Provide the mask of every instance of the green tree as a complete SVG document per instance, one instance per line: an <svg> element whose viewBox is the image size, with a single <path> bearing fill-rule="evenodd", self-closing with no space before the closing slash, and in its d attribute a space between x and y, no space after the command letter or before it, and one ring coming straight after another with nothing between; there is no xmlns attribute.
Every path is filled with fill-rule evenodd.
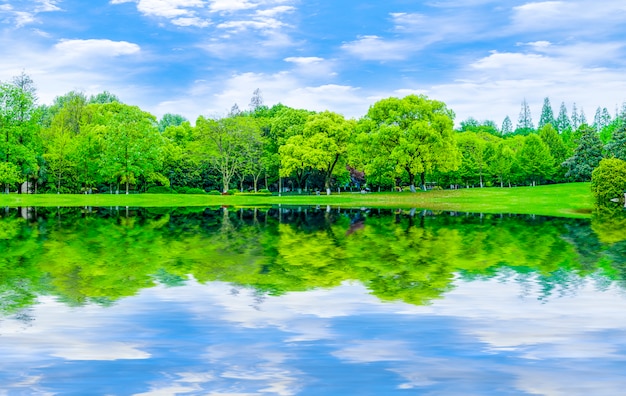
<svg viewBox="0 0 626 396"><path fill-rule="evenodd" d="M565 175L566 169L562 167L562 164L570 154L561 137L551 124L547 124L539 130L539 136L549 149L550 154L553 158L553 162L552 166L553 170L552 175L557 181L562 181Z"/></svg>
<svg viewBox="0 0 626 396"><path fill-rule="evenodd" d="M338 171L345 172L346 155L352 134L355 128L354 122L346 120L339 114L328 111L308 116L301 135L292 136L279 151L281 156L281 176L288 176L298 169L303 169L307 168L316 169L322 172L324 180L324 186L329 196L333 174Z"/></svg>
<svg viewBox="0 0 626 396"><path fill-rule="evenodd" d="M384 99L375 103L369 110L366 117L371 121L371 143L374 150L372 159L380 163L386 161L394 167L394 177L398 177L404 174L408 176L411 191L415 191L415 177L419 175L422 188L425 189L425 176L427 172L440 171L447 171L457 169L460 163L460 157L456 147L453 126L454 113L442 102L429 99L425 96L410 95L402 99L392 98Z"/></svg>
<svg viewBox="0 0 626 396"><path fill-rule="evenodd" d="M196 141L194 147L194 152L201 160L209 162L221 174L222 188L224 192L230 190L230 183L235 176L243 171L246 161L245 155L247 149L246 144L252 136L259 136L259 127L253 118L242 115L215 120L207 119L201 116L196 122Z"/></svg>
<svg viewBox="0 0 626 396"><path fill-rule="evenodd" d="M495 147L493 158L489 165L490 172L497 177L501 187L504 187L504 183L508 181L509 187L511 183L511 171L515 158L515 152L507 145L506 141L499 141Z"/></svg>
<svg viewBox="0 0 626 396"><path fill-rule="evenodd" d="M613 132L611 139L605 147L608 156L621 159L626 161L626 123L621 123Z"/></svg>
<svg viewBox="0 0 626 396"><path fill-rule="evenodd" d="M129 187L138 183L139 177L149 181L157 180L161 183L169 186L169 181L162 176L159 172L162 162L162 149L164 142L157 128L156 118L152 115L143 111L137 107L114 102L102 105L95 105L94 112L94 123L105 127L102 138L102 154L100 158L100 173L104 179L116 184L120 183L125 185L125 193L129 194Z"/></svg>
<svg viewBox="0 0 626 396"><path fill-rule="evenodd" d="M522 173L526 180L531 181L533 186L539 184L541 180L549 178L552 175L554 168L553 169L554 160L547 145L543 142L539 136L532 134L525 137L523 146L518 154L518 159Z"/></svg>
<svg viewBox="0 0 626 396"><path fill-rule="evenodd" d="M37 168L36 154L34 148L34 142L38 127L37 121L32 116L35 109L35 96L28 82L22 81L24 78L15 80L22 85L7 83L0 84L0 160L6 164L4 169L11 169L9 163L13 164L20 172L19 182L24 181L27 171ZM5 193L9 193L10 185L18 182L13 183L5 183Z"/></svg>
<svg viewBox="0 0 626 396"><path fill-rule="evenodd" d="M556 125L552 107L550 101L548 97L546 97L543 104L540 118L538 126L538 129L542 129L545 125L550 124L554 126Z"/></svg>
<svg viewBox="0 0 626 396"><path fill-rule="evenodd" d="M559 113L554 126L560 135L567 130L572 129L572 125L569 117L567 113L567 109L564 102L562 102L560 108Z"/></svg>
<svg viewBox="0 0 626 396"><path fill-rule="evenodd" d="M592 172L591 185L591 189L597 204L605 204L614 199L618 199L623 202L624 200L624 192L626 188L626 161L616 158L606 158L601 160L597 168Z"/></svg>
<svg viewBox="0 0 626 396"><path fill-rule="evenodd" d="M177 114L165 113L159 122L158 126L159 132L164 132L168 127L173 126L179 126L188 121L186 118L181 115Z"/></svg>
<svg viewBox="0 0 626 396"><path fill-rule="evenodd" d="M562 163L567 170L565 176L575 181L587 181L591 180L592 172L599 164L603 157L603 145L594 129L584 124L579 130L582 134L579 143L572 156Z"/></svg>

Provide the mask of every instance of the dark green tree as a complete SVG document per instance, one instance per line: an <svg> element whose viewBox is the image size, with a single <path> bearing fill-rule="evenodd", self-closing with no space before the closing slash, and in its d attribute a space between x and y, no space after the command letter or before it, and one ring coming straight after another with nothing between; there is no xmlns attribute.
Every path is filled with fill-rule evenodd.
<svg viewBox="0 0 626 396"><path fill-rule="evenodd" d="M579 130L581 137L573 155L561 164L568 170L564 176L574 181L587 181L591 180L591 176L593 171L599 164L603 157L603 145L594 129L584 124Z"/></svg>
<svg viewBox="0 0 626 396"><path fill-rule="evenodd" d="M607 151L607 156L621 159L626 161L626 124L620 122L620 125L614 130L610 141L605 147L606 153Z"/></svg>

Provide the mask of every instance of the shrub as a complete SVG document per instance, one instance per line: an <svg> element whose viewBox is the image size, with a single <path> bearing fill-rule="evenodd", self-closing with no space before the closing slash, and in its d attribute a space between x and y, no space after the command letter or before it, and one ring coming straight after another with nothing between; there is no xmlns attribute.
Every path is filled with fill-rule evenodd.
<svg viewBox="0 0 626 396"><path fill-rule="evenodd" d="M271 191L269 189L265 188L266 189L261 189L257 191L260 193L270 193L271 195Z"/></svg>
<svg viewBox="0 0 626 396"><path fill-rule="evenodd" d="M239 191L238 189L231 189L227 191L227 195L234 195L240 192Z"/></svg>
<svg viewBox="0 0 626 396"><path fill-rule="evenodd" d="M180 194L186 194L189 188L190 187L184 186L180 186L175 188L175 191Z"/></svg>
<svg viewBox="0 0 626 396"><path fill-rule="evenodd" d="M626 161L615 158L607 158L600 161L599 165L592 173L591 189L597 203L608 203L611 199L618 198L622 203L624 199L624 191L626 187Z"/></svg>
<svg viewBox="0 0 626 396"><path fill-rule="evenodd" d="M220 192L216 190L211 190L213 191L208 192L208 195L221 195L221 193Z"/></svg>
<svg viewBox="0 0 626 396"><path fill-rule="evenodd" d="M177 192L175 191L169 187L161 186L153 186L148 188L146 192L148 193L155 194L174 194Z"/></svg>
<svg viewBox="0 0 626 396"><path fill-rule="evenodd" d="M187 188L185 194L206 194L206 191L200 188Z"/></svg>

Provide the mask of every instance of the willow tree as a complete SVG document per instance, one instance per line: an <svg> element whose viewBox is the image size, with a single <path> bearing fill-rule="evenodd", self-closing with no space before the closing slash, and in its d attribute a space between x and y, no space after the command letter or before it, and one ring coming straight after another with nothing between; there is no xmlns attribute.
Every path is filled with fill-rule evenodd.
<svg viewBox="0 0 626 396"><path fill-rule="evenodd" d="M454 112L448 108L443 102L429 99L422 95L411 95L401 99L393 97L376 102L369 110L366 116L370 121L371 129L367 132L370 137L368 150L371 154L372 161L379 164L387 163L393 166L395 177L408 176L411 191L415 193L415 178L419 175L421 188L425 190L425 176L427 172L439 171L444 172L457 169L460 163L460 157L455 141L453 126Z"/></svg>

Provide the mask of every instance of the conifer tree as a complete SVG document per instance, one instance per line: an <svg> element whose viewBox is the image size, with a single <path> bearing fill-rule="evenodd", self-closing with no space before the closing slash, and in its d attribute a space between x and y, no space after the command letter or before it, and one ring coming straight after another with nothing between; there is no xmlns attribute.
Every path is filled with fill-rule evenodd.
<svg viewBox="0 0 626 396"><path fill-rule="evenodd" d="M580 120L580 116L577 109L576 103L574 103L572 109L571 125L573 131L576 131L581 124Z"/></svg>
<svg viewBox="0 0 626 396"><path fill-rule="evenodd" d="M543 105L540 120L538 125L538 129L540 129L546 125L548 124L555 125L555 123L553 111L548 97L545 97Z"/></svg>
<svg viewBox="0 0 626 396"><path fill-rule="evenodd" d="M568 170L564 176L574 181L589 181L593 170L597 167L602 158L603 145L594 129L584 124L580 129L581 137L573 155L561 164Z"/></svg>
<svg viewBox="0 0 626 396"><path fill-rule="evenodd" d="M569 117L568 116L566 107L564 102L562 102L556 122L555 129L560 133L562 133L567 130L572 128L571 122Z"/></svg>
<svg viewBox="0 0 626 396"><path fill-rule="evenodd" d="M525 98L521 105L521 109L516 130L515 132L521 134L527 134L534 130L534 125L533 123L530 108Z"/></svg>
<svg viewBox="0 0 626 396"><path fill-rule="evenodd" d="M507 115L504 120L502 124L502 127L501 131L502 135L511 134L513 131L513 126L510 117Z"/></svg>

